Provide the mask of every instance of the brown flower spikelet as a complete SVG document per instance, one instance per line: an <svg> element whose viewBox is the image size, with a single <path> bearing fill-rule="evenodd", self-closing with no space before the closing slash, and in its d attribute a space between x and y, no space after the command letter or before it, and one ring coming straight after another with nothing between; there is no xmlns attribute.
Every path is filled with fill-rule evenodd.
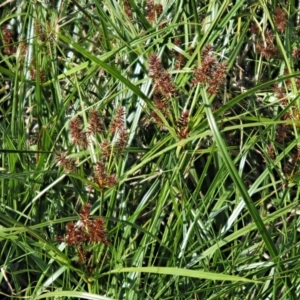
<svg viewBox="0 0 300 300"><path fill-rule="evenodd" d="M100 161L96 163L96 166L94 174L94 182L97 183L100 189L100 190L104 190L105 188L109 188L116 184L117 182L117 180L115 174L113 174L109 175L103 162Z"/></svg>
<svg viewBox="0 0 300 300"><path fill-rule="evenodd" d="M56 159L59 165L63 166L64 170L68 173L74 171L76 167L76 163L75 159L71 158L67 158L67 152L62 152L64 153L60 153L56 154Z"/></svg>
<svg viewBox="0 0 300 300"><path fill-rule="evenodd" d="M125 119L125 108L123 107L119 107L117 110L117 111L112 123L110 125L110 129L111 133L116 133L116 132L124 127Z"/></svg>
<svg viewBox="0 0 300 300"><path fill-rule="evenodd" d="M90 111L89 120L89 127L88 132L90 135L94 135L97 133L102 134L104 130L104 127L103 122L100 115L98 111L94 110L92 110Z"/></svg>
<svg viewBox="0 0 300 300"><path fill-rule="evenodd" d="M90 215L90 209L91 205L88 203L84 204L80 213L80 218L79 222L75 223L73 222L69 222L66 227L66 234L64 238L58 237L56 240L63 241L69 245L72 246L78 247L79 250L81 250L83 245L86 244L86 246L91 243L95 243L98 242L106 244L104 245L109 245L107 238L107 232L105 228L104 220L100 217L101 218L92 219ZM82 252L82 260L84 256Z"/></svg>
<svg viewBox="0 0 300 300"><path fill-rule="evenodd" d="M279 32L284 32L287 24L287 15L285 11L281 8L280 7L276 7L275 12L274 19L274 23Z"/></svg>
<svg viewBox="0 0 300 300"><path fill-rule="evenodd" d="M69 125L71 137L72 137L72 143L81 146L85 149L87 148L89 143L88 142L86 133L82 130L82 124L79 118L77 117L76 117L71 120Z"/></svg>
<svg viewBox="0 0 300 300"><path fill-rule="evenodd" d="M217 59L213 54L211 45L206 45L202 52L202 63L201 67L196 67L194 70L194 78L192 81L192 85L201 84L206 84L208 87L208 93L213 94L217 94L220 87L224 85L226 77L226 62L219 63Z"/></svg>

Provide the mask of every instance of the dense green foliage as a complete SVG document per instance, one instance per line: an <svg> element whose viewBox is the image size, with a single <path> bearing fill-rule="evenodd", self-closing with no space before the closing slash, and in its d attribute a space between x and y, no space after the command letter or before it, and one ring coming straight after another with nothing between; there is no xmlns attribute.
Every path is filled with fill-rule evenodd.
<svg viewBox="0 0 300 300"><path fill-rule="evenodd" d="M298 253L300 149L299 135L300 101L297 91L300 87L299 61L300 57L300 14L294 1L185 1L83 0L31 1L3 1L0 5L1 46L0 81L0 299L248 299L298 299L300 282Z"/></svg>

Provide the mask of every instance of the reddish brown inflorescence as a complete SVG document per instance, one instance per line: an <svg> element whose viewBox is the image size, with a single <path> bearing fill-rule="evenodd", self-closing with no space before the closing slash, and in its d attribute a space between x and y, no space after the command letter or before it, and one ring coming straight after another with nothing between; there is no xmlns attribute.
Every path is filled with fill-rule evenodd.
<svg viewBox="0 0 300 300"><path fill-rule="evenodd" d="M256 45L256 48L259 53L266 59L274 58L278 58L279 54L279 52L274 40L275 38L273 32L270 30L266 30L264 36L264 40L260 40Z"/></svg>
<svg viewBox="0 0 300 300"><path fill-rule="evenodd" d="M96 135L98 132L99 134L103 133L104 129L104 127L103 122L99 113L97 110L91 110L90 113L89 117L89 121L88 134L91 135Z"/></svg>
<svg viewBox="0 0 300 300"><path fill-rule="evenodd" d="M94 174L94 182L97 183L101 191L105 189L105 188L109 188L113 186L117 183L116 175L114 174L109 174L108 171L107 171L104 163L100 161L96 163L96 166Z"/></svg>
<svg viewBox="0 0 300 300"><path fill-rule="evenodd" d="M59 165L63 166L64 170L68 173L74 171L76 167L76 164L75 159L71 158L67 158L67 152L64 152L56 154L56 159Z"/></svg>
<svg viewBox="0 0 300 300"><path fill-rule="evenodd" d="M202 64L200 67L196 67L194 71L194 78L192 81L192 85L201 84L207 85L207 92L211 94L218 94L219 88L223 86L225 82L226 76L226 63L224 62L220 63L217 59L213 54L211 45L206 45L202 52Z"/></svg>
<svg viewBox="0 0 300 300"><path fill-rule="evenodd" d="M13 44L13 31L9 28L7 24L3 24L1 28L2 30L3 41L4 49L4 53L9 55L14 53L16 52L16 48Z"/></svg>
<svg viewBox="0 0 300 300"><path fill-rule="evenodd" d="M167 118L169 115L169 101L174 95L176 91L174 83L172 82L171 75L168 71L163 68L161 61L156 54L152 54L149 58L149 77L153 79L153 85L154 89L153 94L153 99L154 107L162 114ZM159 116L156 111L152 111L151 116L152 120L160 126L163 127L163 122Z"/></svg>
<svg viewBox="0 0 300 300"><path fill-rule="evenodd" d="M147 0L146 5L147 16L147 20L151 23L152 23L157 19L159 18L163 11L163 6L160 4L154 4L154 1L152 0Z"/></svg>
<svg viewBox="0 0 300 300"><path fill-rule="evenodd" d="M125 110L122 106L117 109L116 114L113 120L110 125L110 129L111 133L115 133L119 130L123 128L124 128L125 116Z"/></svg>
<svg viewBox="0 0 300 300"><path fill-rule="evenodd" d="M76 117L71 120L69 125L71 137L72 137L72 143L76 144L84 148L85 149L87 148L89 144L87 138L87 134L82 129L82 124L80 119L78 118L80 117Z"/></svg>
<svg viewBox="0 0 300 300"><path fill-rule="evenodd" d="M78 261L81 263L87 263L86 259L90 244L98 243L102 243L107 246L110 244L107 238L107 232L103 218L99 217L100 218L93 219L90 214L90 209L91 205L88 203L83 205L80 214L80 218L78 222L69 222L66 227L66 233L64 237L57 237L57 241L62 241L71 246L76 248L78 256Z"/></svg>
<svg viewBox="0 0 300 300"><path fill-rule="evenodd" d="M130 18L128 19L132 19L132 11L131 6L129 0L124 0L124 8L126 15Z"/></svg>
<svg viewBox="0 0 300 300"><path fill-rule="evenodd" d="M189 133L188 123L189 121L189 110L184 110L181 115L179 119L177 121L177 135L178 135L180 139L186 139Z"/></svg>
<svg viewBox="0 0 300 300"><path fill-rule="evenodd" d="M280 33L281 31L281 33L285 31L287 23L287 14L282 8L278 7L275 9L274 22L275 26Z"/></svg>

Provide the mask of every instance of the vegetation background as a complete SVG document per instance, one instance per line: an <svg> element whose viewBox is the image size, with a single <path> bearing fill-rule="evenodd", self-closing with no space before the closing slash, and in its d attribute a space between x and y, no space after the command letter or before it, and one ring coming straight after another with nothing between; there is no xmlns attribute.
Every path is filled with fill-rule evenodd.
<svg viewBox="0 0 300 300"><path fill-rule="evenodd" d="M300 164L299 113L300 1L274 1L118 0L99 0L23 1L3 0L0 4L1 47L0 80L0 299L299 299L300 290L299 235L299 170Z"/></svg>

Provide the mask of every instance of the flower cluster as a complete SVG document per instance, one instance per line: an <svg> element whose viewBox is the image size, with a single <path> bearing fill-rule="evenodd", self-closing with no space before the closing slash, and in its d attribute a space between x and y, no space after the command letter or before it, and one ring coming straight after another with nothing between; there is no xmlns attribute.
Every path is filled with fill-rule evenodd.
<svg viewBox="0 0 300 300"><path fill-rule="evenodd" d="M125 116L125 111L124 107L119 107L116 111L116 113L109 127L109 132L112 134L117 134L117 138L114 147L111 146L108 140L104 140L100 145L103 156L104 159L108 159L111 153L111 149L113 149L115 154L122 154L128 142L128 134L126 129ZM100 115L98 111L94 110L90 111L89 121L88 134L91 135L101 134L105 133L105 129L103 120Z"/></svg>
<svg viewBox="0 0 300 300"><path fill-rule="evenodd" d="M69 125L71 137L72 137L72 143L82 147L82 148L87 149L88 145L89 145L86 132L82 130L82 123L79 117L76 117L71 120Z"/></svg>
<svg viewBox="0 0 300 300"><path fill-rule="evenodd" d="M289 141L291 138L291 129L290 125L286 124L278 124L276 127L275 137L277 142L282 143Z"/></svg>
<svg viewBox="0 0 300 300"><path fill-rule="evenodd" d="M66 233L64 237L57 237L57 240L64 242L70 246L75 247L78 257L78 261L82 264L87 264L87 255L89 251L89 245L97 243L102 243L108 246L109 242L107 238L107 231L105 227L104 219L100 217L100 218L93 219L90 214L90 209L91 205L88 203L83 205L80 214L80 218L78 222L69 222L66 227Z"/></svg>
<svg viewBox="0 0 300 300"><path fill-rule="evenodd" d="M124 9L127 16L128 16L131 21L132 19L132 11L131 6L129 0L124 0Z"/></svg>
<svg viewBox="0 0 300 300"><path fill-rule="evenodd" d="M152 0L147 0L146 8L147 12L147 20L151 23L153 23L155 20L155 15L157 19L158 18L159 18L162 13L163 9L162 5L160 4L154 4L154 1Z"/></svg>
<svg viewBox="0 0 300 300"><path fill-rule="evenodd" d="M173 52L176 56L175 69L178 70L182 68L184 64L185 59L183 55L181 54L183 53L180 53L176 52L176 55L174 50ZM179 48L180 44L180 38L176 37L174 40L174 45L178 46Z"/></svg>
<svg viewBox="0 0 300 300"><path fill-rule="evenodd" d="M286 97L285 88L282 86L277 85L279 84L275 84L273 87L273 91L275 96L281 101L285 101ZM284 104L286 104L285 102Z"/></svg>
<svg viewBox="0 0 300 300"><path fill-rule="evenodd" d="M274 35L271 30L266 30L264 34L264 38L263 40L261 39L256 45L256 47L258 51L265 59L274 58L278 58L279 52L277 47L275 44L275 39Z"/></svg>
<svg viewBox="0 0 300 300"><path fill-rule="evenodd" d="M164 71L165 71L162 65L160 58L155 54L151 54L149 58L149 69L148 73L149 77L155 80L159 78Z"/></svg>
<svg viewBox="0 0 300 300"><path fill-rule="evenodd" d="M96 110L91 110L90 112L89 119L88 134L91 135L96 135L97 133L102 134L104 130L104 124L102 119L98 111Z"/></svg>
<svg viewBox="0 0 300 300"><path fill-rule="evenodd" d="M189 110L184 110L181 115L179 119L177 121L177 134L181 140L187 138L189 131L188 123L189 121Z"/></svg>
<svg viewBox="0 0 300 300"><path fill-rule="evenodd" d="M64 169L67 173L74 171L76 167L76 164L75 159L71 158L67 158L67 152L64 152L56 154L56 159L59 165L62 165Z"/></svg>
<svg viewBox="0 0 300 300"><path fill-rule="evenodd" d="M36 36L37 36L39 40L44 42L46 39L46 35L41 25L42 24L36 23L35 24L35 28Z"/></svg>
<svg viewBox="0 0 300 300"><path fill-rule="evenodd" d="M13 44L13 32L9 27L8 29L8 25L4 24L3 26L2 24L2 34L3 38L4 52L6 54L12 54L16 52L16 48Z"/></svg>
<svg viewBox="0 0 300 300"><path fill-rule="evenodd" d="M292 53L292 57L295 59L299 59L300 57L300 47L295 47L294 49L293 47Z"/></svg>
<svg viewBox="0 0 300 300"><path fill-rule="evenodd" d="M112 121L110 125L110 132L113 134L117 134L117 138L114 147L115 154L119 155L123 153L126 146L127 146L128 140L128 134L126 129L125 120L125 111L124 107L119 107L116 112L116 114Z"/></svg>
<svg viewBox="0 0 300 300"><path fill-rule="evenodd" d="M287 24L287 14L282 8L278 7L276 7L275 12L274 18L274 22L275 26L280 33L284 32Z"/></svg>
<svg viewBox="0 0 300 300"><path fill-rule="evenodd" d="M100 146L102 153L103 158L104 160L108 160L111 155L112 148L109 141L108 140L104 140L101 144Z"/></svg>
<svg viewBox="0 0 300 300"><path fill-rule="evenodd" d="M224 62L220 63L212 51L212 45L208 44L204 48L202 52L202 58L203 58L201 67L196 67L194 71L194 78L192 82L192 85L200 84L204 84L208 86L207 92L211 94L217 94L220 87L224 85L226 77L226 63Z"/></svg>
<svg viewBox="0 0 300 300"><path fill-rule="evenodd" d="M274 146L274 145L270 143L271 144L268 144L266 148L267 148L267 152L270 159L274 160L276 157Z"/></svg>
<svg viewBox="0 0 300 300"><path fill-rule="evenodd" d="M113 120L110 125L110 129L111 133L115 133L119 130L123 128L124 128L125 120L125 111L124 107L119 107L116 112L116 114Z"/></svg>
<svg viewBox="0 0 300 300"><path fill-rule="evenodd" d="M31 79L34 80L38 81L42 83L46 81L46 73L40 68L38 73L40 74L37 77L37 70L35 66L34 67L34 63L33 62L29 70L30 72Z"/></svg>
<svg viewBox="0 0 300 300"><path fill-rule="evenodd" d="M102 193L105 188L110 188L118 182L115 174L111 174L109 163L111 163L110 158L122 156L127 145L129 137L126 128L125 110L123 107L119 107L116 111L115 115L107 131L105 128L104 121L99 112L94 109L90 111L88 122L88 128L87 132L83 130L83 125L80 117L75 117L69 122L70 134L72 139L72 143L78 145L86 150L90 143L95 143L100 148L101 158L96 164L92 181L97 184ZM71 172L75 170L75 160L73 159L67 158L67 153L60 153L62 154L57 154L56 159L61 167L62 165L67 173ZM115 135L114 142L109 141L112 135ZM106 132L107 138L102 137ZM97 134L101 135L98 140ZM103 142L98 142L100 138Z"/></svg>
<svg viewBox="0 0 300 300"><path fill-rule="evenodd" d="M175 87L173 82L172 82L170 73L163 68L161 61L156 54L152 54L149 58L149 77L153 79L154 86L154 90L153 95L155 108L159 111L167 118L169 114L169 101L171 97L175 94ZM155 111L151 113L152 120L162 126L163 122Z"/></svg>
<svg viewBox="0 0 300 300"><path fill-rule="evenodd" d="M113 186L117 183L116 175L114 174L109 175L104 163L102 162L98 162L97 161L96 166L94 173L94 181L99 187L102 192L105 188L109 188Z"/></svg>

